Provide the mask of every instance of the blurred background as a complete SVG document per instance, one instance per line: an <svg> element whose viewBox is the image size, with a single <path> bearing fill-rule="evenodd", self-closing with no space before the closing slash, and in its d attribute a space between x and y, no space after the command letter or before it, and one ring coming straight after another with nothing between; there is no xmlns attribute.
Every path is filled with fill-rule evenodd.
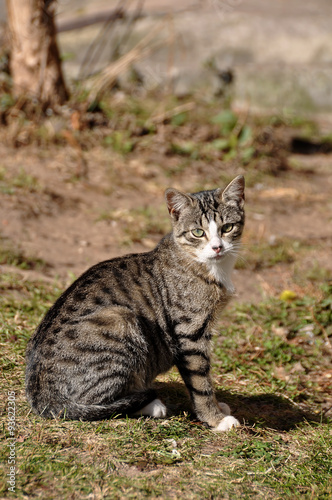
<svg viewBox="0 0 332 500"><path fill-rule="evenodd" d="M331 2L324 0L301 2L297 0L269 2L258 0L247 2L243 0L169 1L146 0L145 2L121 2L128 5L128 11L142 5L141 18L136 21L127 42L120 47L124 52L137 41L139 37L148 34L159 24L157 40L164 37L163 43L147 58L135 65L146 86L170 86L175 95L181 96L199 88L208 97L222 91L227 84L234 83L234 98L240 105L269 110L311 112L327 112L332 110L332 98L331 81L332 77ZM68 77L78 78L89 44L101 28L97 24L80 30L62 31L91 20L100 13L106 13L117 6L117 1L100 1L94 2L82 1L59 1L58 6L57 24L60 31L59 41L62 52L72 56L64 65ZM114 49L114 40L121 35L121 30L110 29L100 41L104 52L98 55L99 68L106 63ZM160 22L163 18L165 26L161 27ZM236 76L233 83L230 73Z"/></svg>
<svg viewBox="0 0 332 500"><path fill-rule="evenodd" d="M257 108L282 110L286 108L302 112L331 112L332 102L331 79L332 46L330 21L332 12L331 2L324 0L300 2L300 0L278 0L270 4L262 0L210 0L204 1L186 0L182 2L155 0L135 1L98 0L93 2L86 0L58 0L56 7L55 17L61 54L64 59L64 69L67 80L77 79L103 67L118 54L123 54L135 45L139 39L159 27L152 40L162 42L142 61L136 61L135 66L145 85L152 87L171 85L172 91L179 97L200 87L208 97L230 83L229 71L237 75L234 81L234 96L237 102ZM101 25L119 9L123 9L123 16L113 23L110 19L108 28L101 30ZM5 1L0 2L1 22L6 20ZM93 40L95 50L88 54Z"/></svg>

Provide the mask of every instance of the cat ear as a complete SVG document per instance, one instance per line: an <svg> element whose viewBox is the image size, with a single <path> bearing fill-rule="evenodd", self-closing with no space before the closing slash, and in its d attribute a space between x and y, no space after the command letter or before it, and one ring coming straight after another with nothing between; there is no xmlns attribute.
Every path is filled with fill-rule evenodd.
<svg viewBox="0 0 332 500"><path fill-rule="evenodd" d="M244 176L240 175L233 179L228 185L222 193L220 189L221 201L224 203L230 203L234 201L242 208L244 204L245 196L244 194L245 182Z"/></svg>
<svg viewBox="0 0 332 500"><path fill-rule="evenodd" d="M190 196L179 191L173 188L170 188L165 191L165 196L168 210L172 218L178 220L181 211L186 207L193 205L194 201Z"/></svg>

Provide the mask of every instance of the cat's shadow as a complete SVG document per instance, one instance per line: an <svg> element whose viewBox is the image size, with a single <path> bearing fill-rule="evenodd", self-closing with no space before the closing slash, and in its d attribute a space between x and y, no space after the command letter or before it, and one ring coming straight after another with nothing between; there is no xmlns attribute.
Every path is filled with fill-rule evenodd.
<svg viewBox="0 0 332 500"><path fill-rule="evenodd" d="M260 394L251 396L242 394L231 394L227 391L217 390L216 394L218 401L226 403L230 406L233 415L243 424L251 426L257 425L261 428L267 428L282 431L288 431L294 428L299 424L305 422L324 422L320 415L314 413L308 409L304 409L290 400L282 396L273 394ZM166 405L170 416L182 414L185 411L194 418L192 406L186 389L183 383L175 382L157 382L156 387L158 394Z"/></svg>

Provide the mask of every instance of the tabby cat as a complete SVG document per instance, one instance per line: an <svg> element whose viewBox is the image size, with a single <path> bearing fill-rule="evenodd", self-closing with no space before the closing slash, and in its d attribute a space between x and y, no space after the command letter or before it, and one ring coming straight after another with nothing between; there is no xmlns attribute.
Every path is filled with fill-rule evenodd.
<svg viewBox="0 0 332 500"><path fill-rule="evenodd" d="M156 376L176 365L188 389L197 417L215 431L224 431L239 424L226 404L218 403L213 390L210 373L210 342L213 326L220 312L234 293L231 274L240 245L240 239L244 224L244 177L238 176L225 188L185 195L176 189L167 189L165 195L174 231L165 236L153 251L145 253L128 255L99 263L88 270L67 289L49 310L29 342L27 350L26 387L27 398L35 412L44 417L90 420L106 419L120 414L147 415L157 418L166 417L166 407L157 397L152 385Z"/></svg>

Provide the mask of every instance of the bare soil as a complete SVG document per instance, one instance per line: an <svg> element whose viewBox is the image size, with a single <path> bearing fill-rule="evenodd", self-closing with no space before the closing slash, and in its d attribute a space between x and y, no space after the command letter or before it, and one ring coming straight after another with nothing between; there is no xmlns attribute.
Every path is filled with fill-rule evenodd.
<svg viewBox="0 0 332 500"><path fill-rule="evenodd" d="M184 167L184 160L180 156L169 154L169 137L166 130L160 130L149 146L124 155L98 144L79 154L69 145L26 146L17 148L0 144L2 175L0 201L0 238L5 246L34 259L42 259L43 263L22 271L22 278L60 279L65 285L93 264L122 254L150 250L170 227L167 221L167 211L163 199L164 190L171 185L185 191L192 191L202 188L214 188L240 173L247 174L249 183L246 194L247 216L243 255L239 268L233 273L238 294L237 300L255 302L267 296L278 296L282 290L291 289L301 294L301 274L306 279L310 273L313 282L327 279L331 276L332 218L332 156L319 154L309 156L293 155L288 150L290 134L287 130L278 152L287 166L272 172L276 157L267 159L262 182L252 182L253 171L234 161L221 161L187 160ZM280 249L280 242L286 242L290 251L289 257L274 263L264 264L264 252ZM77 174L82 158L88 169L88 177L78 179ZM5 262L0 269L7 270L11 267ZM261 252L256 260L251 257L255 252Z"/></svg>

